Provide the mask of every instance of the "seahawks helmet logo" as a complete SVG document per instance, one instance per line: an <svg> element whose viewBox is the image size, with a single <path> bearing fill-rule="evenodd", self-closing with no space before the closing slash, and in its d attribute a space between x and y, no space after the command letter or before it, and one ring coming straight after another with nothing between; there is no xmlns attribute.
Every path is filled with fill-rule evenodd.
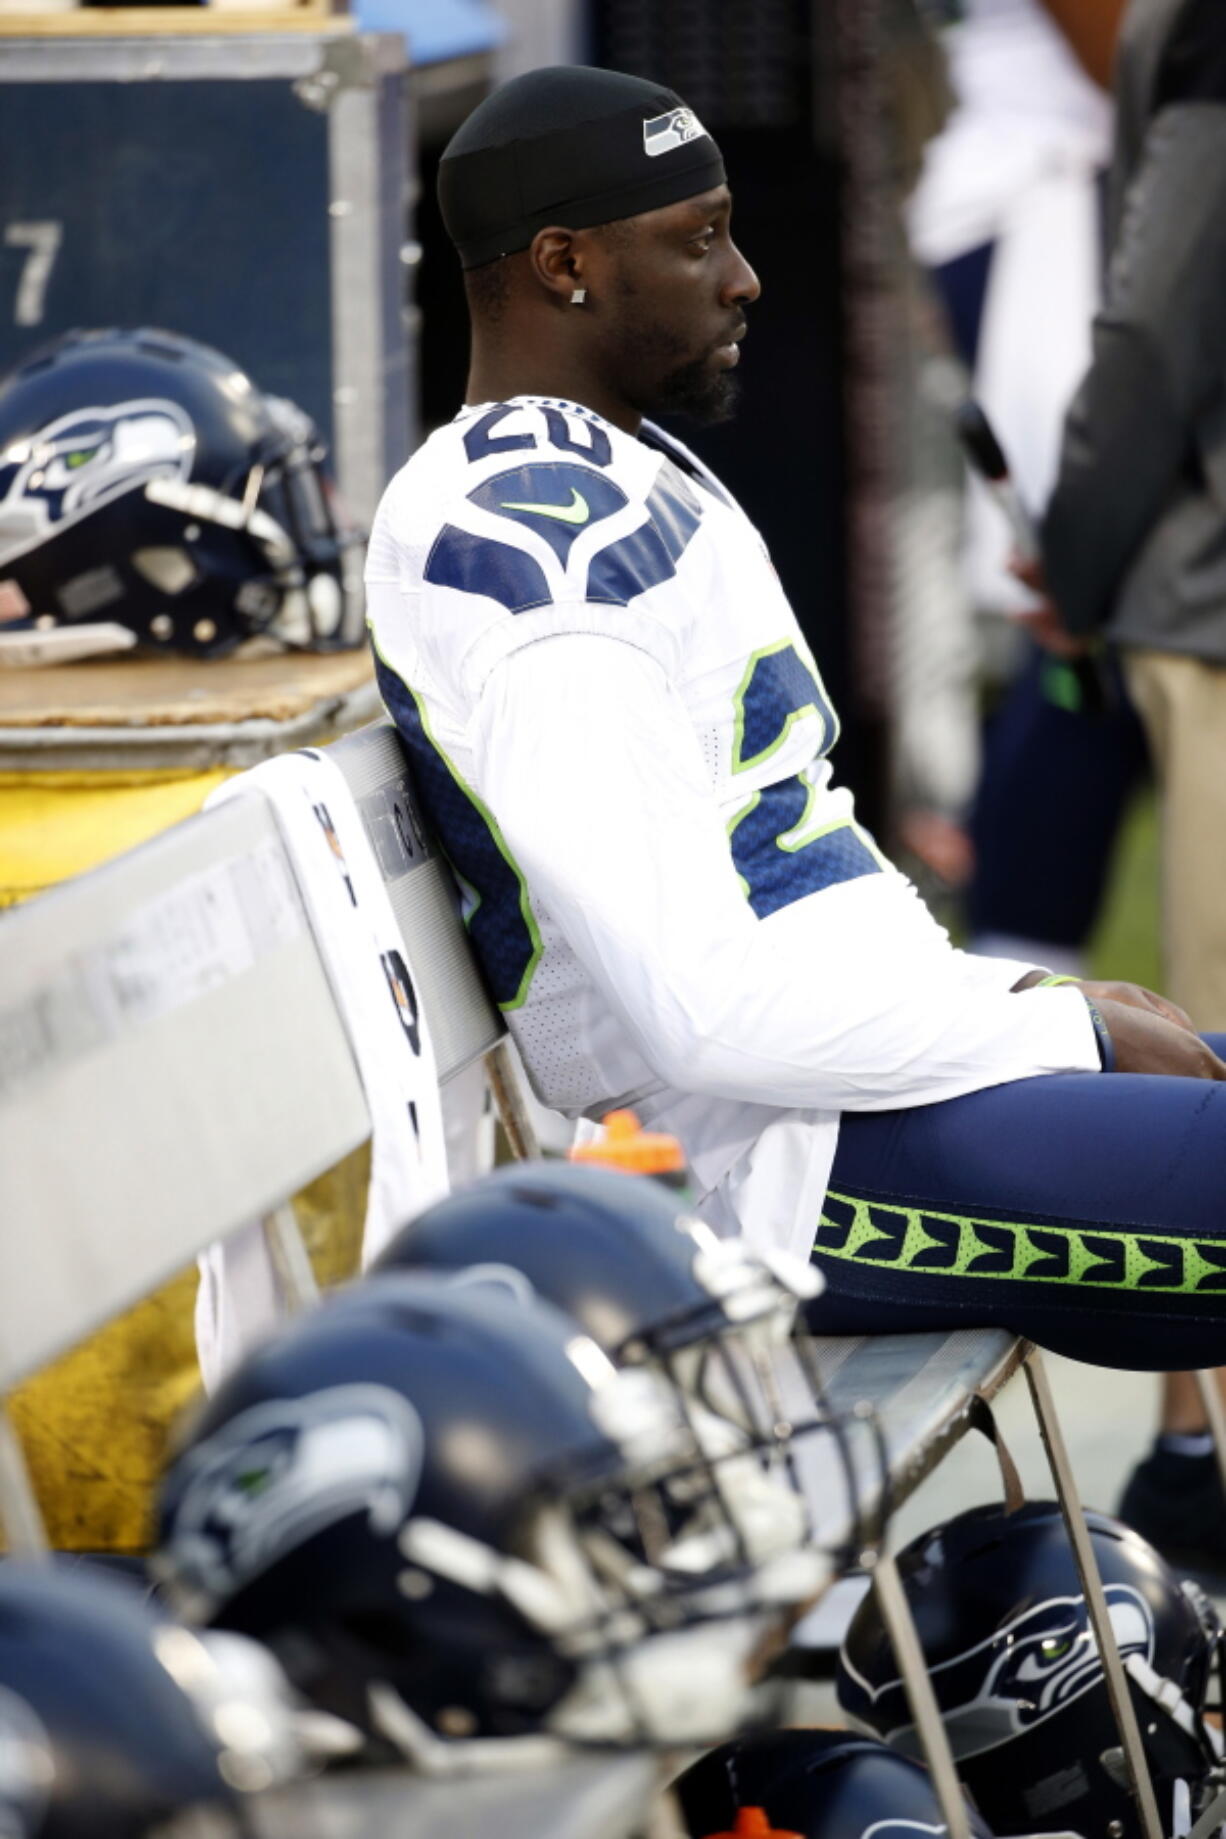
<svg viewBox="0 0 1226 1839"><path fill-rule="evenodd" d="M1100 1682L1103 1672L1083 1595L1046 1600L996 1630L986 1640L930 1670L953 1755L960 1761L1005 1743L1061 1711ZM1128 1585L1110 1584L1104 1588L1112 1627L1123 1661L1135 1654L1152 1663L1155 1634L1150 1610L1142 1595ZM907 1707L901 1680L894 1679L875 1689L860 1676L843 1651L842 1665L876 1709L873 1722L878 1731L894 1709L898 1724L882 1732L892 1747L920 1759L920 1744Z"/></svg>
<svg viewBox="0 0 1226 1839"><path fill-rule="evenodd" d="M422 1468L423 1432L417 1412L399 1393L375 1384L356 1383L258 1405L233 1419L183 1457L184 1485L172 1510L164 1557L165 1570L194 1613L205 1614L314 1535L352 1515L364 1514L371 1533L391 1537L402 1525L416 1494Z"/></svg>
<svg viewBox="0 0 1226 1839"><path fill-rule="evenodd" d="M665 114L643 121L644 148L647 155L654 158L680 147L708 133L690 108L678 107Z"/></svg>
<svg viewBox="0 0 1226 1839"><path fill-rule="evenodd" d="M74 410L0 453L0 564L10 560L126 492L155 478L187 479L197 446L193 424L182 407L166 399L132 400L109 407Z"/></svg>

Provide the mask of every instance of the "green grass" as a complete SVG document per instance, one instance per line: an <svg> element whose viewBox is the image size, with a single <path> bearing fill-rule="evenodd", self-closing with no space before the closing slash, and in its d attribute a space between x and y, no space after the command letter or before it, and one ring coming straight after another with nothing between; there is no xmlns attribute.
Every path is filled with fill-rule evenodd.
<svg viewBox="0 0 1226 1839"><path fill-rule="evenodd" d="M1104 907L1088 949L1089 973L1092 977L1128 980L1159 991L1163 986L1159 932L1158 863L1158 834L1156 800L1152 792L1146 792L1135 801L1121 832Z"/></svg>

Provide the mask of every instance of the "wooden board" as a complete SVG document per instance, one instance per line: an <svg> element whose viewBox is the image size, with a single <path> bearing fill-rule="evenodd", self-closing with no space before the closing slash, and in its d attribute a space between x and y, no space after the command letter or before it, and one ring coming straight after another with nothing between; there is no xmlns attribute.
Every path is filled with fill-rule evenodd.
<svg viewBox="0 0 1226 1839"><path fill-rule="evenodd" d="M353 19L311 1L280 8L265 6L246 8L216 5L95 8L72 7L54 11L0 12L0 37L33 38L79 38L183 36L214 36L311 32L351 33L356 27Z"/></svg>
<svg viewBox="0 0 1226 1839"><path fill-rule="evenodd" d="M204 662L169 658L98 660L31 670L0 670L0 729L90 729L191 727L252 721L291 722L333 697L346 696L374 680L370 654L363 650L330 654L291 654Z"/></svg>

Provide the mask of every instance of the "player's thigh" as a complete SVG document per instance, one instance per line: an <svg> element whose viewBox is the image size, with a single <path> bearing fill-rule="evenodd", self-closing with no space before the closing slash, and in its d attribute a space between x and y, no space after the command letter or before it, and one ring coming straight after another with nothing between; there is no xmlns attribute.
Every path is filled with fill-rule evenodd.
<svg viewBox="0 0 1226 1839"><path fill-rule="evenodd" d="M1067 1074L1010 1082L940 1104L889 1112L844 1114L831 1185L941 1209L982 1209L1006 1217L1131 1226L1226 1236L1226 1084L1144 1075ZM1226 1037L1206 1036L1220 1054L1226 1049Z"/></svg>
<svg viewBox="0 0 1226 1839"><path fill-rule="evenodd" d="M827 1280L827 1300L816 1305L813 1326L839 1332L997 1324L1083 1358L1136 1367L1184 1367L1226 1360L1226 1213L1220 1195L1226 1160L1226 1086L1191 1080L1083 1074L1014 1082L942 1104L886 1113L847 1114L813 1253Z"/></svg>

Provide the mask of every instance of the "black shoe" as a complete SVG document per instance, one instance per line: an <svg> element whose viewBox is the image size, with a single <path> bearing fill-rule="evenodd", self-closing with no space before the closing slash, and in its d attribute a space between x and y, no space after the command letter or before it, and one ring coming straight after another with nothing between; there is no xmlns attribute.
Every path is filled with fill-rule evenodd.
<svg viewBox="0 0 1226 1839"><path fill-rule="evenodd" d="M1156 1448L1131 1472L1117 1508L1117 1517L1145 1538L1176 1571L1206 1576L1220 1586L1226 1579L1226 1500L1215 1455L1183 1455Z"/></svg>

